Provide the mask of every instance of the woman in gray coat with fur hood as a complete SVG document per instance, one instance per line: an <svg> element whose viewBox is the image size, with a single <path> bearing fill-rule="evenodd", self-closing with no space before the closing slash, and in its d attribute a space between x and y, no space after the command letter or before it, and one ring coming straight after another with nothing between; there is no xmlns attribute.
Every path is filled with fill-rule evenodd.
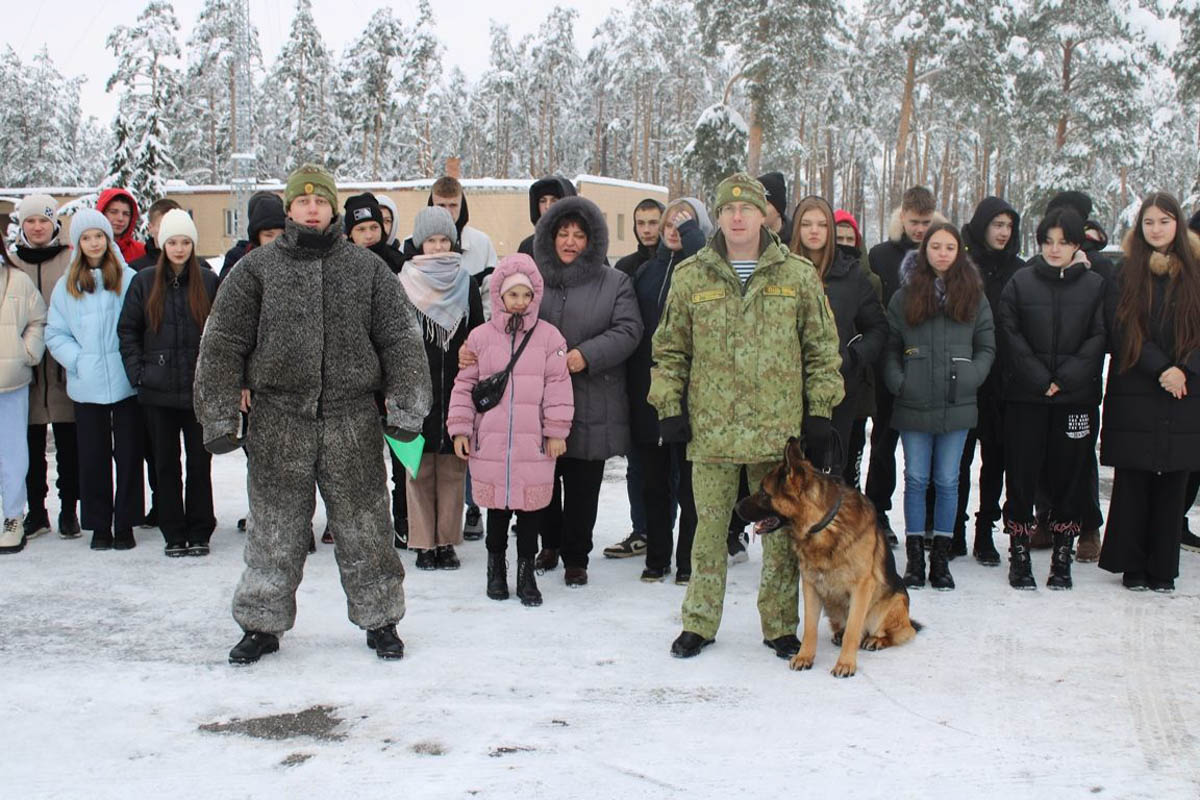
<svg viewBox="0 0 1200 800"><path fill-rule="evenodd" d="M536 562L541 570L555 567L561 552L567 586L584 586L605 459L626 452L630 446L629 415L625 363L642 337L643 325L630 277L605 264L609 236L603 214L594 203L582 197L568 197L557 202L539 219L534 238L534 258L546 284L539 317L556 326L566 338L575 405L574 418L565 455L557 461L554 494L542 522L543 549Z"/></svg>

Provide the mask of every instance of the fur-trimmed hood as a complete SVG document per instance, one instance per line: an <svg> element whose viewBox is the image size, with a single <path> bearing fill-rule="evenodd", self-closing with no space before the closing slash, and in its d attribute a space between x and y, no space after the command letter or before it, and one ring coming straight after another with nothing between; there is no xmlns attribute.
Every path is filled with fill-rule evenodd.
<svg viewBox="0 0 1200 800"><path fill-rule="evenodd" d="M889 219L886 230L888 239L896 243L900 243L904 237L903 225L901 219L901 207L897 207L892 213ZM946 223L949 220L939 212L935 210L932 215L932 224Z"/></svg>
<svg viewBox="0 0 1200 800"><path fill-rule="evenodd" d="M535 261L547 286L560 287L579 285L591 279L595 273L604 268L609 241L608 229L603 214L595 203L585 198L576 196L564 198L554 203L538 222L535 230L533 248ZM588 241L586 247L575 261L569 265L563 264L558 257L554 245L555 233L562 219L572 213L582 218L587 228Z"/></svg>

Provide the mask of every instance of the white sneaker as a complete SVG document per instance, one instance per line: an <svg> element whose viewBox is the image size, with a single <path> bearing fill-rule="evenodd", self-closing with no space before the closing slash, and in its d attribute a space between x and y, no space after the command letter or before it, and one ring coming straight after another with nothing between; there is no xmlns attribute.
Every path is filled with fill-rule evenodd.
<svg viewBox="0 0 1200 800"><path fill-rule="evenodd" d="M26 539L23 528L24 514L17 517L5 519L2 532L0 532L0 553L15 553L21 551L25 545Z"/></svg>

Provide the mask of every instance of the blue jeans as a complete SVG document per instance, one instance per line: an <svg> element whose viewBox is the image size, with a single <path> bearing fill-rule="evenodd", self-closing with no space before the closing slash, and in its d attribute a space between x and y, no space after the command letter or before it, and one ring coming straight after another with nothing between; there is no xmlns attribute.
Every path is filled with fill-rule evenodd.
<svg viewBox="0 0 1200 800"><path fill-rule="evenodd" d="M929 528L926 517L926 494L931 478L935 489L935 502L932 529L935 536L953 537L958 501L958 481L961 458L968 431L964 429L940 434L912 431L899 431L904 454L904 507L906 535L924 535Z"/></svg>

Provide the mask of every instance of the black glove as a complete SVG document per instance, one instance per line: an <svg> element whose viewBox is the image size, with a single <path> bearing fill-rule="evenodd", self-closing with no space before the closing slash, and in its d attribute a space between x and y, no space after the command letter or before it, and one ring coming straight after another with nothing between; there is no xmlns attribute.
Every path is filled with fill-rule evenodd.
<svg viewBox="0 0 1200 800"><path fill-rule="evenodd" d="M226 434L204 443L205 449L212 454L219 455L229 453L241 447L243 443L241 439L233 434Z"/></svg>
<svg viewBox="0 0 1200 800"><path fill-rule="evenodd" d="M828 455L832 438L832 426L830 418L818 417L806 417L803 426L803 440L805 455L812 463L820 469L828 469Z"/></svg>
<svg viewBox="0 0 1200 800"><path fill-rule="evenodd" d="M386 426L386 435L402 443L407 443L413 441L419 434L419 432L414 432L406 431L394 426Z"/></svg>
<svg viewBox="0 0 1200 800"><path fill-rule="evenodd" d="M691 437L690 425L686 416L676 415L661 420L659 424L660 430L660 443L685 443L690 441Z"/></svg>

